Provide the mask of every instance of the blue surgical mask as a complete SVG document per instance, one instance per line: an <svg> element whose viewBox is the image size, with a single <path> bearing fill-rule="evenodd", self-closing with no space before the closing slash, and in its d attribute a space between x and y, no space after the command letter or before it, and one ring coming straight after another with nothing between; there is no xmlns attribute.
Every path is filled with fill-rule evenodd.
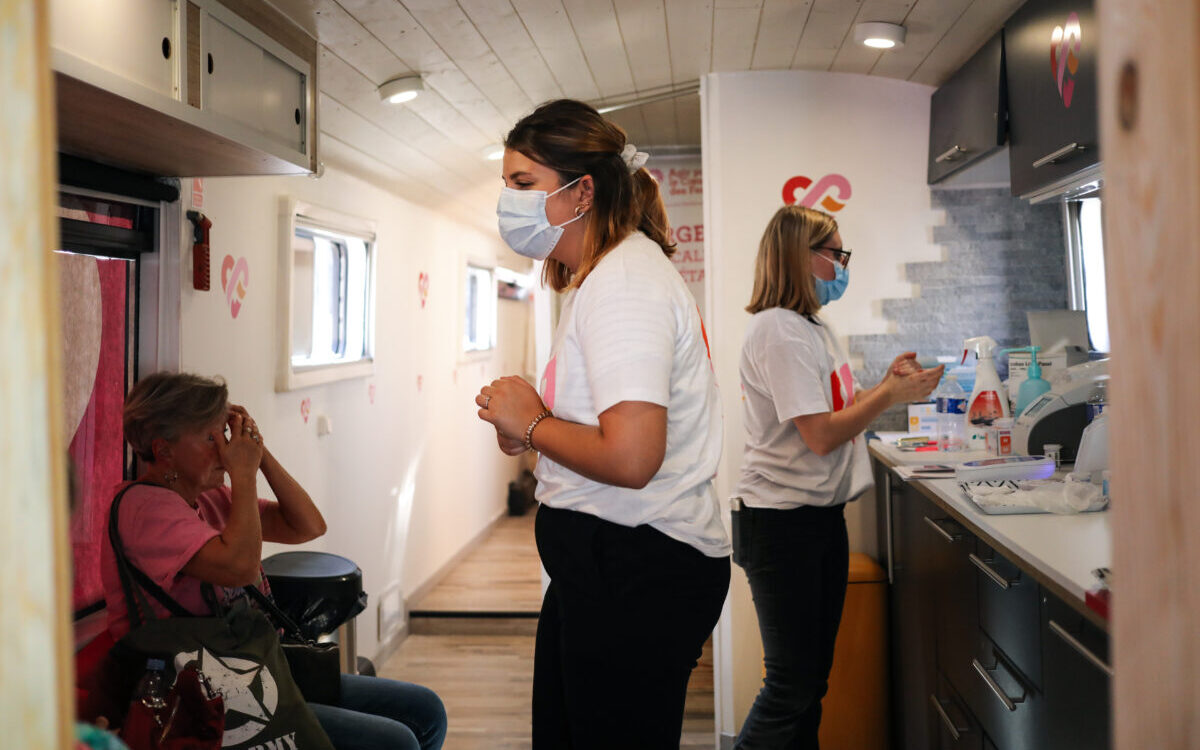
<svg viewBox="0 0 1200 750"><path fill-rule="evenodd" d="M500 235L513 251L523 256L537 260L543 260L548 257L561 237L564 227L582 217L584 213L580 212L575 217L560 225L552 225L546 215L546 203L548 198L578 182L580 177L550 193L539 190L519 190L507 187L503 187L497 206L498 224Z"/></svg>
<svg viewBox="0 0 1200 750"><path fill-rule="evenodd" d="M834 280L823 280L814 275L813 280L819 303L823 306L840 298L848 287L849 271L839 263L819 254L814 255L833 265L835 276Z"/></svg>

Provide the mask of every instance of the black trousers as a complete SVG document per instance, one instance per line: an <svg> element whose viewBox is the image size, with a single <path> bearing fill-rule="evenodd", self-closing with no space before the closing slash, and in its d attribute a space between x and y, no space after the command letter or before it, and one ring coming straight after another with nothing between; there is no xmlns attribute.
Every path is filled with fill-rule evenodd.
<svg viewBox="0 0 1200 750"><path fill-rule="evenodd" d="M843 505L829 508L807 507L783 510L744 507L733 513L734 559L747 573L756 610L764 651L765 679L734 746L739 750L817 750L822 698L825 694L847 587L849 552Z"/></svg>
<svg viewBox="0 0 1200 750"><path fill-rule="evenodd" d="M599 519L590 514L540 506L536 521L536 538L541 559L551 579L540 613L535 650L532 741L533 750L662 750L679 748L687 683L703 645L717 621L728 590L730 567L728 557L713 558L648 526L630 528Z"/></svg>

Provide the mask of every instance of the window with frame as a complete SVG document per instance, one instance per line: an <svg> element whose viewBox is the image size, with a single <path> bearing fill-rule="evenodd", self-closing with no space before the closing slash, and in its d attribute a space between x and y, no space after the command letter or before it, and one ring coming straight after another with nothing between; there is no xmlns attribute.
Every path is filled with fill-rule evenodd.
<svg viewBox="0 0 1200 750"><path fill-rule="evenodd" d="M462 346L463 353L485 352L495 348L497 336L497 299L496 276L494 269L468 262L466 268L464 290L465 301Z"/></svg>
<svg viewBox="0 0 1200 750"><path fill-rule="evenodd" d="M1088 330L1092 349L1102 352L1110 352L1110 340L1107 313L1107 302L1101 197L1096 193L1066 203L1066 209L1069 243L1068 261L1070 304L1073 309L1086 311Z"/></svg>
<svg viewBox="0 0 1200 750"><path fill-rule="evenodd" d="M374 233L371 223L298 203L289 215L283 280L287 311L285 359L281 364L277 390L287 390L346 378L370 375L373 371L374 301L373 297Z"/></svg>

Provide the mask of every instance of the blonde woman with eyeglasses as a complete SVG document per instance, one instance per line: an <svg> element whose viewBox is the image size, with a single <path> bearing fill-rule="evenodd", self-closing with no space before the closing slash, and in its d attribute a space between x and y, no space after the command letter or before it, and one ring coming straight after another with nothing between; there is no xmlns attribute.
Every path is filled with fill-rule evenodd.
<svg viewBox="0 0 1200 750"><path fill-rule="evenodd" d="M771 219L759 245L753 291L747 311L753 314L745 334L740 365L746 445L732 510L734 561L746 571L754 600L764 649L765 680L734 747L740 750L817 749L820 717L847 585L849 549L843 507L870 488L872 481L863 432L871 421L892 405L922 399L937 386L943 367L922 371L911 351L897 357L880 384L860 390L838 340L819 312L842 295L848 284L850 251L844 247L837 223L829 214L799 206L784 206Z"/></svg>

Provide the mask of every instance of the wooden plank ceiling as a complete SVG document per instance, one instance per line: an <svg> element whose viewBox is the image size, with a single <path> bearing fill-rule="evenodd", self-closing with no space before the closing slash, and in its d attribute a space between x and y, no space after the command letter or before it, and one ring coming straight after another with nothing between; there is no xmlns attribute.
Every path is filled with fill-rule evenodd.
<svg viewBox="0 0 1200 750"><path fill-rule="evenodd" d="M497 187L498 166L481 158L483 148L499 141L514 122L542 101L566 96L601 104L623 103L691 87L707 72L802 69L871 74L938 86L996 31L1024 0L274 0L320 43L318 74L322 160L342 166L399 193L427 203L455 203L484 186ZM700 141L699 95L693 93L615 111L610 115L639 147L697 147ZM907 44L895 51L874 51L853 41L854 24L866 21L898 22L907 28ZM403 105L383 104L377 86L394 77L420 73L427 89L418 99Z"/></svg>

